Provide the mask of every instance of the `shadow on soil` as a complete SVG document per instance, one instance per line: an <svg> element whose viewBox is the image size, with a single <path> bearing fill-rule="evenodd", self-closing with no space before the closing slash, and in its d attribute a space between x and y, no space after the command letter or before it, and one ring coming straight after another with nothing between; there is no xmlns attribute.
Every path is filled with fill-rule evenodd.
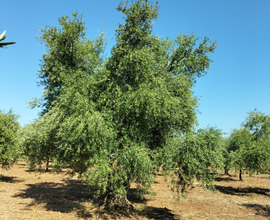
<svg viewBox="0 0 270 220"><path fill-rule="evenodd" d="M75 211L78 217L88 219L86 218L98 217L103 219L107 219L116 218L120 216L130 216L128 217L142 216L153 219L180 219L180 217L173 214L169 209L165 208L158 208L145 205L147 200L145 199L141 200L136 193L136 189L130 189L127 196L130 202L134 204L135 208L135 211L131 213L127 213L123 212L119 213L109 213L105 211L100 211L97 204L100 204L101 200L94 200L92 196L83 194L84 186L81 181L75 180L67 180L62 183L46 182L34 184L27 184L28 188L20 191L22 192L13 197L27 198L31 198L35 201L27 205L24 209L30 210L36 206L44 204L44 208L48 211L53 211L58 212L67 213ZM138 210L136 207L138 204L140 207Z"/></svg>
<svg viewBox="0 0 270 220"><path fill-rule="evenodd" d="M22 182L24 181L20 180L16 177L5 176L0 174L0 182L4 182L13 183Z"/></svg>
<svg viewBox="0 0 270 220"><path fill-rule="evenodd" d="M161 220L176 220L176 219L180 220L181 218L181 217L172 213L171 210L170 210L165 207L166 208L149 207L144 207L144 209L140 212L140 216L142 216L146 217L150 219Z"/></svg>
<svg viewBox="0 0 270 220"><path fill-rule="evenodd" d="M45 208L49 211L53 211L65 213L71 212L77 210L78 217L85 218L89 218L93 216L84 210L85 207L79 203L89 200L89 197L83 194L83 186L80 181L70 180L63 183L46 182L34 184L27 184L28 188L20 191L22 192L13 197L29 198L34 199L34 203L28 204L28 209L31 209L31 206L35 206L39 204L45 204Z"/></svg>
<svg viewBox="0 0 270 220"><path fill-rule="evenodd" d="M262 206L263 205L253 204L243 204L243 206L249 209L257 210L256 211L256 215L259 215L265 217L270 217L270 205Z"/></svg>
<svg viewBox="0 0 270 220"><path fill-rule="evenodd" d="M219 182L226 181L224 182L234 181L238 181L230 177L217 177L216 176L215 181Z"/></svg>
<svg viewBox="0 0 270 220"><path fill-rule="evenodd" d="M129 212L118 210L117 212L115 211L110 211L110 212L102 210L103 211L97 211L95 215L98 219L103 219L107 220L112 219L119 219L122 217L128 217L131 219L141 219L143 216L143 219L148 218L148 219L161 220L181 220L181 216L173 214L172 211L166 208L149 207L149 206L140 207L136 206L134 211L129 211Z"/></svg>
<svg viewBox="0 0 270 220"><path fill-rule="evenodd" d="M25 168L26 165L28 168L29 169L24 170L25 172L32 173L65 173L65 171L61 170L63 171L57 171L50 165L48 166L48 170L45 169L45 167L41 167L39 170L39 168L33 169L35 168L29 168L31 167L27 166L27 164L18 164L23 168Z"/></svg>
<svg viewBox="0 0 270 220"><path fill-rule="evenodd" d="M252 193L259 194L263 195L268 196L270 197L270 191L269 189L254 187L238 188L223 186L219 186L215 185L216 190L220 191L221 193L233 195L242 196L247 196L247 195Z"/></svg>

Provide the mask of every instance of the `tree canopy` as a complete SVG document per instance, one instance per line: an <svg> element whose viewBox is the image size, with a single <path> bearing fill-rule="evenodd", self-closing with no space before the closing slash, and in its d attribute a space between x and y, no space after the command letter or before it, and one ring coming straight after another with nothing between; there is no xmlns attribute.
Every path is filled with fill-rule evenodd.
<svg viewBox="0 0 270 220"><path fill-rule="evenodd" d="M95 73L95 68L103 62L102 58L100 55L104 50L106 44L103 32L101 32L97 38L93 41L85 37L86 30L82 15L79 17L77 12L72 14L74 20L70 20L68 16L59 17L59 24L61 25L61 29L54 27L50 27L46 26L41 28L42 35L37 37L40 42L45 44L48 53L42 55L41 68L37 74L40 79L39 85L44 87L44 93L42 99L35 98L29 102L32 108L38 106L43 108L42 114L46 113L51 108L54 106L54 102L58 97L63 86L67 83L68 79L72 79L75 80L74 72L78 71L82 71L90 73Z"/></svg>

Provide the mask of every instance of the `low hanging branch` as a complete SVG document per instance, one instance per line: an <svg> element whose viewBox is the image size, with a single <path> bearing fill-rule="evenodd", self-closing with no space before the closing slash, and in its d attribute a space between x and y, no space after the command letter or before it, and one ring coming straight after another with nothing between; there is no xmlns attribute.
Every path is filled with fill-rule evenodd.
<svg viewBox="0 0 270 220"><path fill-rule="evenodd" d="M3 46L14 44L17 42L1 42L3 43L0 42L0 48L7 48ZM6 37L7 36L4 36L6 32L5 30L0 36L0 41L3 41Z"/></svg>

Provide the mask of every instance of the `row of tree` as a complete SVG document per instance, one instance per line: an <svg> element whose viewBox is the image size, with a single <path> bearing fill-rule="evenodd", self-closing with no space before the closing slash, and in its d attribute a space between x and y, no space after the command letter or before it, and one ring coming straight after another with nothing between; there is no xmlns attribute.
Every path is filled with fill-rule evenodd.
<svg viewBox="0 0 270 220"><path fill-rule="evenodd" d="M45 167L47 172L50 161L53 170L57 172L64 168L70 168L68 172L72 175L78 173L89 188L87 193L93 193L98 197L102 196L107 191L106 187L111 187L117 191L122 188L127 191L132 182L139 184L141 196L145 193L151 193L150 187L153 182L156 169L162 168L162 174L169 177L172 184L172 190L176 189L179 194L186 195L187 190L192 186L194 180L200 181L204 187L214 191L213 183L222 168L227 175L232 170L239 173L239 179L242 180L241 174L245 172L251 175L260 172L270 171L270 116L262 113L256 110L248 113L248 116L240 129L234 129L231 133L229 137L224 137L221 130L214 128L200 129L196 131L191 131L180 136L176 135L173 139L167 140L167 147L146 151L142 148L137 149L133 146L124 149L123 155L117 154L104 155L105 158L100 158L105 148L94 149L90 145L87 150L82 147L80 153L80 145L69 149L71 152L65 155L67 150L60 149L59 140L54 133L59 131L52 129L50 123L42 117L36 120L31 124L21 128L17 120L18 116L11 111L5 113L0 110L0 163L3 168L8 168L19 159L23 159L27 161L32 169L39 171ZM119 176L116 178L112 176L112 171L117 172ZM98 159L108 164L97 164ZM92 137L97 133L93 133L88 136ZM89 139L83 140L89 144ZM95 153L100 155L95 155L97 158L92 157ZM109 162L105 160L107 155ZM125 181L119 183L117 180ZM127 192L122 192L125 196ZM117 164L119 160L121 165ZM114 178L114 181L108 178ZM111 183L108 180L116 182Z"/></svg>
<svg viewBox="0 0 270 220"><path fill-rule="evenodd" d="M40 169L44 163L48 166L50 161L56 172L66 167L71 174L78 174L86 184L88 192L103 198L105 209L111 209L116 207L133 208L126 196L131 183L136 183L139 194L151 193L151 186L154 182L156 169L162 167L162 174L171 178L172 188L184 195L195 180L200 181L206 188L214 189L213 183L219 169L223 168L227 171L233 167L241 173L245 170L251 173L268 169L270 164L269 157L269 116L256 111L250 113L242 129L233 131L229 139L223 138L220 129L211 128L196 130L196 111L198 100L193 94L192 88L197 79L206 74L211 61L207 54L213 52L216 46L207 38L199 39L192 34L186 35L179 34L174 40L152 34L153 20L158 18L158 3L152 5L146 0L139 0L135 2L120 3L117 9L126 16L125 23L116 29L116 44L112 49L109 57L104 57L106 37L102 31L93 41L85 37L86 29L82 17L75 12L71 20L67 15L58 19L62 29L55 27L43 27L39 40L45 43L48 52L42 56L41 68L39 72L40 84L45 87L43 99L34 99L30 103L33 107L40 106L43 110L40 117L19 131L20 148L32 167Z"/></svg>

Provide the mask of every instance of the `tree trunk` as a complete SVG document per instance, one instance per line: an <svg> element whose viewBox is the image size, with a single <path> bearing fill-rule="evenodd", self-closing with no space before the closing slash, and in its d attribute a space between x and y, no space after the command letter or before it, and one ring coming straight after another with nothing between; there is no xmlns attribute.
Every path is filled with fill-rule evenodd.
<svg viewBox="0 0 270 220"><path fill-rule="evenodd" d="M229 169L226 167L224 168L225 172L225 175L231 175L229 173Z"/></svg>
<svg viewBox="0 0 270 220"><path fill-rule="evenodd" d="M110 181L107 187L107 193L104 200L103 205L100 207L107 211L115 211L113 210L120 212L130 212L134 211L134 208L127 198L127 195L121 195L121 196L115 192L111 190ZM124 182L124 186L127 193L130 188L130 184L131 185L129 181ZM111 177L111 175L110 174L109 177L109 181ZM115 183L113 184L117 184L119 183ZM121 185L120 182L119 185Z"/></svg>
<svg viewBox="0 0 270 220"><path fill-rule="evenodd" d="M240 169L239 174L239 180L242 181L242 169Z"/></svg>
<svg viewBox="0 0 270 220"><path fill-rule="evenodd" d="M49 168L49 158L47 158L46 164L46 168L45 172L48 172L49 171L48 166Z"/></svg>
<svg viewBox="0 0 270 220"><path fill-rule="evenodd" d="M112 194L108 194L105 198L103 206L104 209L108 211L122 211L126 212L133 211L134 209L133 205L128 200L126 195L123 195L121 198L117 195Z"/></svg>

